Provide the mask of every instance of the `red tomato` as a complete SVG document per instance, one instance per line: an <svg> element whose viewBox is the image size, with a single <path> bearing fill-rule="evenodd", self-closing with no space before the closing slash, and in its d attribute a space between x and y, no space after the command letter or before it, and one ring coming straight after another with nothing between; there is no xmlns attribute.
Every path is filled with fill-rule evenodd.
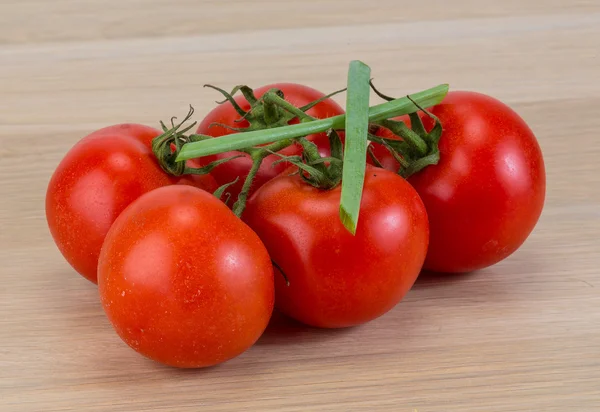
<svg viewBox="0 0 600 412"><path fill-rule="evenodd" d="M108 126L92 132L89 136L110 135L119 135L128 136L136 139L150 147L154 138L161 134L158 130L152 127L139 124L125 123L123 124L119 124Z"/></svg>
<svg viewBox="0 0 600 412"><path fill-rule="evenodd" d="M209 126L214 123L219 123L238 128L248 127L249 123L245 121L235 122L241 117L230 103L224 103L214 108L202 121L196 133L218 137L234 133L236 132L221 126ZM243 156L216 167L211 173L220 185L234 181L236 177L240 177L237 183L228 188L228 192L232 194L232 199L236 200L252 164L250 157L245 154ZM278 83L264 86L255 90L256 97L260 98L264 93L273 88L280 89L284 94L286 100L297 107L301 107L324 96L321 92L306 86L289 83ZM271 155L264 160L253 183L251 194L266 182L275 177L288 167L289 163L272 164L279 159L277 155ZM309 110L305 113L317 118L326 118L342 114L344 110L332 99L326 99ZM308 136L309 141L315 140L321 149L328 148L329 144L325 133ZM278 153L286 155L297 155L301 153L301 148L294 144ZM248 110L250 105L243 96L239 95L234 99L243 110ZM210 161L241 154L240 152L228 152L209 157ZM297 119L293 119L290 124L297 123Z"/></svg>
<svg viewBox="0 0 600 412"><path fill-rule="evenodd" d="M281 312L308 325L332 328L353 326L375 319L390 310L403 298L418 276L426 254L428 241L428 223L425 209L419 196L405 180L390 171L367 167L359 221L355 237L343 227L339 217L340 186L328 191L317 189L303 182L298 175L290 176L282 175L265 184L248 202L243 218L260 236L276 266L282 270L289 281L288 287L281 273L275 275L276 306Z"/></svg>
<svg viewBox="0 0 600 412"><path fill-rule="evenodd" d="M258 236L220 201L210 194L194 187L178 185L159 188L143 195L123 211L109 231L101 251L98 268L98 285L102 304L107 315L119 336L132 348L149 358L168 365L188 368L215 365L237 356L254 344L266 328L273 309L274 299L273 271L268 253Z"/></svg>
<svg viewBox="0 0 600 412"><path fill-rule="evenodd" d="M533 133L521 117L505 104L488 96L472 92L456 91L449 93L442 103L429 110L441 120L444 130L439 144L440 158L438 165L428 167L408 179L422 198L428 212L431 233L429 249L424 268L441 272L466 272L488 267L508 257L524 243L539 219L545 199L545 169L541 150ZM422 117L429 131L433 125L430 118Z"/></svg>
<svg viewBox="0 0 600 412"><path fill-rule="evenodd" d="M113 126L96 131L79 141L66 155L58 166L49 183L46 196L46 216L50 231L60 251L73 268L90 281L96 283L98 256L105 236L113 222L125 207L142 194L159 187L174 184L189 184L212 191L218 186L210 175L200 176L187 176L179 178L167 175L160 167L153 154L150 145L152 138L162 134L158 130L142 125L129 124Z"/></svg>

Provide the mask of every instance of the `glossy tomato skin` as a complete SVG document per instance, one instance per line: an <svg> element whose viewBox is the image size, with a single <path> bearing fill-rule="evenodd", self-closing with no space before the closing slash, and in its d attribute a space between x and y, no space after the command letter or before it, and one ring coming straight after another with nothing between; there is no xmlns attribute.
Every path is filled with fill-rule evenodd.
<svg viewBox="0 0 600 412"><path fill-rule="evenodd" d="M283 270L289 281L288 287L276 268L275 280L276 294L276 307L285 314L308 325L329 328L349 327L367 322L384 314L400 302L416 280L424 261L428 242L428 221L423 203L412 187L401 177L386 170L369 167L366 175L359 222L355 236L351 235L343 226L339 218L340 187L327 191L317 189L304 183L298 175L290 176L283 174L267 183L250 199L243 217L261 238L276 265Z"/></svg>
<svg viewBox="0 0 600 412"><path fill-rule="evenodd" d="M409 181L421 196L428 212L430 224L430 244L425 266L429 270L441 272L467 272L488 267L508 257L524 243L538 221L544 204L546 183L542 153L534 134L521 117L505 104L491 97L473 92L455 91L449 93L441 104L429 110L441 120L444 130L439 144L440 162L410 177ZM430 129L433 125L431 119L423 117L426 127Z"/></svg>
<svg viewBox="0 0 600 412"><path fill-rule="evenodd" d="M46 195L46 216L50 231L60 251L73 268L88 280L96 283L98 256L105 236L113 222L123 209L142 194L159 187L174 184L189 184L208 190L216 190L217 184L211 176L186 176L178 178L167 175L159 166L150 148L152 138L162 134L158 130L142 125L127 124L111 126L97 131L80 140L66 155L61 161L50 180Z"/></svg>
<svg viewBox="0 0 600 412"><path fill-rule="evenodd" d="M167 365L185 368L205 367L220 363L239 355L256 342L268 324L274 305L273 271L269 256L259 237L220 201L205 191L189 186L178 185L163 187L145 194L131 204L117 219L107 235L100 255L98 275L99 292L104 310L119 336L132 348L149 358Z"/></svg>
<svg viewBox="0 0 600 412"><path fill-rule="evenodd" d="M236 177L240 177L239 181L228 189L235 201L240 192L245 178L250 170L252 163L248 155L237 152L226 152L206 159L204 163L214 160L242 154L243 156L216 167L211 173L220 185L234 181ZM198 126L197 133L217 137L235 133L230 129L217 125L211 126L214 122L237 128L244 128L250 126L247 121L235 122L241 117L229 102L217 106L206 116ZM259 98L272 88L280 89L284 94L286 100L297 107L301 107L324 96L321 92L306 86L292 83L276 83L263 86L254 90L256 97ZM275 155L271 155L264 160L255 178L251 191L251 194L262 185L282 172L290 165L286 163L272 164L281 158ZM342 114L344 110L332 99L326 99L309 110L305 113L317 118L326 118ZM328 150L329 143L325 133L314 135L306 137L312 141L316 141L320 149ZM279 152L284 155L296 155L301 153L301 147L294 145ZM250 105L243 96L239 95L234 99L243 110L248 110ZM297 119L293 119L290 124L297 123Z"/></svg>
<svg viewBox="0 0 600 412"><path fill-rule="evenodd" d="M87 136L116 135L127 136L133 138L150 147L154 138L161 134L156 128L140 124L132 123L123 123L104 127L93 132Z"/></svg>

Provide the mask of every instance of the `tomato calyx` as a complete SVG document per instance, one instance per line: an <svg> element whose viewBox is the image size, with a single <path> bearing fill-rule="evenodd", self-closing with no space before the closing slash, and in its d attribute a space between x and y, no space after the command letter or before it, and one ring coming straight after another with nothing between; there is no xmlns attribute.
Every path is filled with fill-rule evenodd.
<svg viewBox="0 0 600 412"><path fill-rule="evenodd" d="M410 128L402 121L387 119L371 123L370 130L368 136L369 141L382 145L400 165L396 173L406 178L420 171L428 166L437 164L441 158L438 147L443 128L439 119L409 96L406 97L419 109L408 114L411 124ZM419 111L433 120L434 125L431 131L427 131L420 116ZM397 99L386 95L380 92L371 80L370 84L373 91L380 97L389 102ZM388 130L397 138L388 138L375 135L380 127ZM382 166L370 147L368 154L376 166Z"/></svg>
<svg viewBox="0 0 600 412"><path fill-rule="evenodd" d="M208 84L203 87L209 87L219 92L224 96L225 100L215 102L218 104L230 103L235 110L240 116L236 123L248 122L248 126L240 127L234 127L220 123L212 123L211 126L219 126L237 132L248 132L286 126L296 118L301 122L316 120L305 112L318 104L345 90L344 88L324 96L302 107L297 107L285 100L285 96L282 90L275 88L270 89L259 98L256 97L253 89L246 85L236 85L230 93L218 87ZM237 102L234 97L237 92L241 92L245 99L250 105L250 109L244 110Z"/></svg>
<svg viewBox="0 0 600 412"><path fill-rule="evenodd" d="M185 173L187 164L186 162L176 162L175 159L183 144L189 141L184 134L195 126L195 122L181 130L181 128L186 121L190 119L194 112L194 108L190 106L189 111L184 120L178 124L175 124L176 117L171 117L171 128L169 128L161 121L160 123L164 133L158 136L152 140L152 150L156 157L162 169L167 173L176 176L180 176Z"/></svg>
<svg viewBox="0 0 600 412"><path fill-rule="evenodd" d="M298 173L304 182L312 186L322 190L330 190L336 187L342 181L343 159L343 145L339 134L333 129L327 131L331 149L331 156L325 157L321 156L316 145L312 142L302 137L294 140L303 147L302 155L290 156L285 156L277 153L273 153L282 158L275 163L287 162L297 167Z"/></svg>
<svg viewBox="0 0 600 412"><path fill-rule="evenodd" d="M214 167L241 156L233 156L212 162L202 167L193 167L188 165L187 162L180 162L176 161L177 156L185 143L195 142L210 139L210 136L198 135L194 134L190 135L184 135L197 124L194 122L182 129L181 128L191 117L194 113L194 109L191 105L189 111L182 122L175 124L176 117L171 118L171 128L169 128L161 121L160 123L164 133L153 139L152 144L152 149L161 168L167 173L174 176L179 176L187 174L194 174L199 175L208 174Z"/></svg>

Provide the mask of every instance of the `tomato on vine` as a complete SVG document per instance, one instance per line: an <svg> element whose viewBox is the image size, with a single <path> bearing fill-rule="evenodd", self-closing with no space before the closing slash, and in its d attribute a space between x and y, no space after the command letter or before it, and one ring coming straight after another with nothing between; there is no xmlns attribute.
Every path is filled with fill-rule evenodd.
<svg viewBox="0 0 600 412"><path fill-rule="evenodd" d="M61 253L72 267L84 277L92 282L96 283L99 252L107 232L116 218L126 206L143 194L158 187L175 184L186 184L212 191L218 187L215 181L209 174L199 175L173 176L162 170L153 152L151 145L153 139L162 134L160 130L137 124L124 124L107 127L94 132L80 140L62 159L51 178L47 189L45 206L47 222L52 236Z"/></svg>
<svg viewBox="0 0 600 412"><path fill-rule="evenodd" d="M544 161L540 147L531 129L515 111L497 99L478 93L462 91L448 92L442 103L429 109L430 114L438 118L444 126L439 141L439 162L429 166L407 178L424 201L430 223L430 245L424 268L441 272L466 272L488 267L508 257L522 245L534 228L541 214L544 203L546 186ZM375 143L373 152L385 169L396 170L401 166L390 153ZM430 130L434 123L431 117L422 114L423 125ZM382 137L391 137L388 129L380 128L375 134ZM406 117L398 120L411 124Z"/></svg>
<svg viewBox="0 0 600 412"><path fill-rule="evenodd" d="M262 239L275 265L276 307L285 314L306 324L318 327L336 328L358 325L379 317L399 303L414 283L422 267L428 244L428 224L426 211L420 198L414 190L404 179L392 172L371 167L367 169L361 204L361 216L354 236L349 232L339 219L340 185L326 191L309 185L297 174L290 176L282 175L265 184L250 198L243 216L244 220Z"/></svg>
<svg viewBox="0 0 600 412"><path fill-rule="evenodd" d="M151 359L172 366L190 368L211 366L228 360L244 352L260 337L267 325L273 309L274 293L273 272L270 258L263 244L256 234L211 193L186 185L171 185L150 191L131 203L116 220L106 236L98 263L98 287L103 308L119 336L132 348Z"/></svg>
<svg viewBox="0 0 600 412"><path fill-rule="evenodd" d="M257 130L298 123L298 117L274 105L260 100L265 93L271 90L278 90L288 104L294 107L303 109L306 115L320 119L343 114L344 110L332 99L326 97L323 93L307 86L291 83L276 83L263 86L253 91L247 87L240 90L244 93L234 98L222 91L229 99L217 106L204 117L197 129L197 133L214 137L224 136L242 131ZM209 159L213 161L237 155L241 156L218 166L211 171L220 186L231 182L238 178L240 179L227 189L233 200L237 199L241 191L245 178L249 173L253 163L251 156L247 153L234 151L216 154ZM265 183L279 174L290 165L284 162L276 163L280 158L276 155L271 155L264 158L250 188L248 196ZM309 141L315 141L321 149L326 150L328 146L327 136L323 133L306 136ZM301 154L302 148L297 144L293 144L279 151L280 155L291 156ZM314 106L310 104L319 101Z"/></svg>

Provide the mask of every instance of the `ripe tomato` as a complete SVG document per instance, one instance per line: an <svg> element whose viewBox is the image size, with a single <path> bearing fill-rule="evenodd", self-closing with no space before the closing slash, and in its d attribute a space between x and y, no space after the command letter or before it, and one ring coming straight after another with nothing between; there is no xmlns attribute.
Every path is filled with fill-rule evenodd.
<svg viewBox="0 0 600 412"><path fill-rule="evenodd" d="M105 236L113 222L125 207L142 194L159 187L174 184L188 184L213 191L218 186L210 175L200 176L186 176L179 178L167 175L159 166L151 149L151 140L162 132L146 126L133 124L111 126L97 131L80 140L64 157L55 171L49 183L46 196L46 216L50 231L61 253L77 272L92 282L96 283L98 256Z"/></svg>
<svg viewBox="0 0 600 412"><path fill-rule="evenodd" d="M437 165L427 167L408 179L422 198L428 213L430 224L430 244L424 268L441 272L466 272L488 267L508 257L524 243L539 219L545 199L545 169L541 150L533 133L521 117L505 104L491 97L473 92L455 91L449 93L441 104L429 110L441 120L444 129L439 143L440 160ZM430 118L423 116L423 120L429 131L433 125ZM397 163L388 162L392 168L397 168Z"/></svg>
<svg viewBox="0 0 600 412"><path fill-rule="evenodd" d="M244 128L250 126L247 121L236 122L241 116L236 112L231 103L227 102L216 107L204 118L197 129L197 133L217 137L235 133L231 130L217 125L210 127L214 123L219 123L238 128ZM252 164L249 155L243 153L243 156L216 167L211 173L220 185L234 181L237 176L241 177L235 184L229 187L227 191L231 193L232 199L236 200ZM296 107L301 107L324 96L321 92L303 85L288 83L279 83L263 86L254 91L258 99L266 92L273 88L280 89L284 94L285 99ZM264 160L253 183L251 193L286 169L290 165L285 162L273 165L274 161L281 160L277 155L271 155ZM326 118L342 114L344 110L332 99L327 99L305 112L315 118ZM326 134L322 133L306 137L311 141L315 141L321 149L328 148L329 142ZM279 152L279 153L290 156L300 154L302 149L297 145L293 145ZM239 95L235 99L241 108L247 111L251 106L243 96ZM219 154L215 156L210 156L210 161L242 154L236 151ZM290 124L297 123L298 119L293 119Z"/></svg>
<svg viewBox="0 0 600 412"><path fill-rule="evenodd" d="M149 358L168 365L179 367L203 367L217 364L237 356L250 347L260 336L268 324L274 305L273 271L269 256L259 237L220 201L209 193L193 187L180 185L159 188L143 195L124 210L109 231L101 251L98 268L98 285L103 308L119 336L132 348Z"/></svg>
<svg viewBox="0 0 600 412"><path fill-rule="evenodd" d="M149 146L151 146L153 139L161 133L157 129L145 125L129 123L125 123L123 124L119 124L108 126L92 132L89 136L112 135L119 135L132 137Z"/></svg>
<svg viewBox="0 0 600 412"><path fill-rule="evenodd" d="M311 326L334 328L357 325L379 317L394 307L404 296L417 278L426 255L428 240L428 223L425 209L421 200L412 187L402 178L390 171L367 167L360 216L355 237L344 228L339 218L340 186L328 191L318 189L304 183L299 176L281 175L262 186L248 202L243 218L260 236L276 265L276 273L281 269L289 281L288 287L281 273L275 275L276 307L285 314Z"/></svg>

